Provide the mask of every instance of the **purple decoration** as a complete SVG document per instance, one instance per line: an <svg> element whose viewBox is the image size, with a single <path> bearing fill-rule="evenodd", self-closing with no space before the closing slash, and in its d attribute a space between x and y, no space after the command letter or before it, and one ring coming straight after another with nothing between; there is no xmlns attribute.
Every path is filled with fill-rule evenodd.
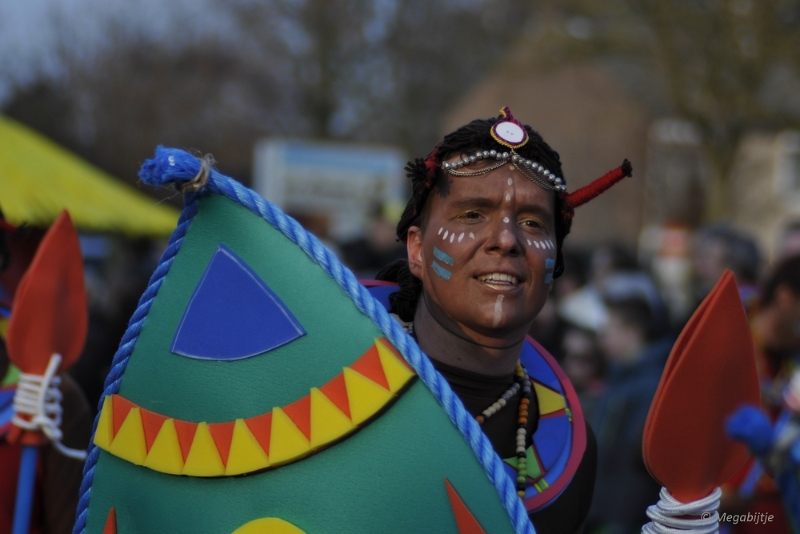
<svg viewBox="0 0 800 534"><path fill-rule="evenodd" d="M188 305L175 335L171 349L173 353L192 358L214 360L238 360L265 353L293 341L306 333L300 324L282 302L246 263L229 249L221 244L213 256Z"/></svg>

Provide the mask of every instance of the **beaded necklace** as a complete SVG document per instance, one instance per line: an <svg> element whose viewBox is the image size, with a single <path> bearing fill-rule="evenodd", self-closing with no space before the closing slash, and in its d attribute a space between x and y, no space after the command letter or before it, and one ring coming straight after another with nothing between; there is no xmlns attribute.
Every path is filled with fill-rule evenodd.
<svg viewBox="0 0 800 534"><path fill-rule="evenodd" d="M522 396L518 410L518 426L516 432L516 441L517 471L516 488L519 496L524 499L527 476L527 459L526 446L528 426L528 409L532 393L528 373L518 360L515 370L515 382L501 397L475 418L478 423L482 424L506 405L508 401L522 389Z"/></svg>
<svg viewBox="0 0 800 534"><path fill-rule="evenodd" d="M527 476L527 456L526 447L528 423L528 410L532 393L529 376L526 370L518 359L515 369L515 382L501 397L476 417L476 421L481 424L501 409L522 389L522 396L518 409L518 424L516 432L516 445L515 450L517 458L517 472L516 487L518 496L524 499ZM416 340L416 334L414 333L413 321L403 325L405 331Z"/></svg>

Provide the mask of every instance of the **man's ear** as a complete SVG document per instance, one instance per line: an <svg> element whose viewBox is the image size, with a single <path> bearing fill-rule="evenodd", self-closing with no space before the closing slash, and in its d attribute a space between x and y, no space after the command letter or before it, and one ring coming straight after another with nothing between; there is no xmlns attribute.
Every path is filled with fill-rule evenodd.
<svg viewBox="0 0 800 534"><path fill-rule="evenodd" d="M417 226L411 226L408 230L406 243L408 259L409 269L413 275L421 280L423 279L424 263L422 241L422 230Z"/></svg>

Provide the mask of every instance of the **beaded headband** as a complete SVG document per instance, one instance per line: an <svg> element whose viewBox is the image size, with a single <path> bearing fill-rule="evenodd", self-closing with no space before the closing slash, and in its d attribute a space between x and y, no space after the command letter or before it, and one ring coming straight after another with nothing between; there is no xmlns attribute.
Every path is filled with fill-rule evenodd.
<svg viewBox="0 0 800 534"><path fill-rule="evenodd" d="M524 158L513 151L509 152L499 152L495 150L483 150L454 162L441 162L441 169L454 176L466 177L486 174L505 165L510 162L524 175L543 189L559 192L567 191L562 179L537 162ZM493 158L498 161L484 168L473 171L460 171L459 168L469 165L486 158Z"/></svg>
<svg viewBox="0 0 800 534"><path fill-rule="evenodd" d="M490 129L491 136L498 144L510 148L511 152L499 152L495 150L483 150L454 162L443 162L440 166L447 173L456 176L466 177L483 175L501 167L510 162L524 175L536 184L544 189L559 192L566 191L566 186L562 178L557 176L542 165L536 162L525 158L516 153L515 149L519 148L528 143L529 139L528 133L522 124L513 117L509 108L505 107L500 111L501 116ZM473 171L459 171L458 169L486 158L492 158L498 161L484 168Z"/></svg>
<svg viewBox="0 0 800 534"><path fill-rule="evenodd" d="M495 150L482 150L453 162L443 162L438 166L449 175L464 177L484 175L511 162L522 174L544 189L554 191L563 198L568 208L566 215L571 218L574 209L599 195L621 179L632 175L632 166L626 158L620 167L613 169L601 177L571 193L566 193L566 185L562 177L557 176L539 163L525 158L514 151L528 143L529 137L526 128L513 117L508 107L504 107L499 118L491 128L490 133L494 140L501 145L510 148L511 152L502 152ZM471 165L478 161L490 158L498 160L482 169L471 171L461 171L460 168ZM427 169L428 179L426 186L430 187L433 171L435 167L435 159L438 149L434 149L425 164Z"/></svg>

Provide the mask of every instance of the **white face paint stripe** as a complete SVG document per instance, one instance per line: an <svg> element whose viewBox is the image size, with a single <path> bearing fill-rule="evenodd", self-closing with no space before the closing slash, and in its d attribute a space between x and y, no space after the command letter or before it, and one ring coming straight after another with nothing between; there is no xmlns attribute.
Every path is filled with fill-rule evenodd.
<svg viewBox="0 0 800 534"><path fill-rule="evenodd" d="M470 238L474 240L475 238L474 234L471 232L470 231L469 236Z"/></svg>
<svg viewBox="0 0 800 534"><path fill-rule="evenodd" d="M498 326L502 317L502 304L504 297L503 295L498 295L495 305L494 312L493 328L494 327Z"/></svg>
<svg viewBox="0 0 800 534"><path fill-rule="evenodd" d="M450 243L452 243L455 237L455 233L452 233L450 236L450 240L449 238Z"/></svg>
<svg viewBox="0 0 800 534"><path fill-rule="evenodd" d="M534 241L534 243L537 249L540 248L540 245L538 241Z"/></svg>
<svg viewBox="0 0 800 534"><path fill-rule="evenodd" d="M446 240L448 236L449 231L445 231L444 236L443 234L443 239Z"/></svg>
<svg viewBox="0 0 800 534"><path fill-rule="evenodd" d="M442 228L444 227L440 227L440 228L437 235L441 235L444 229Z"/></svg>
<svg viewBox="0 0 800 534"><path fill-rule="evenodd" d="M507 193L505 197L506 202L510 202L511 198L511 197L510 193Z"/></svg>
<svg viewBox="0 0 800 534"><path fill-rule="evenodd" d="M503 220L504 223L509 223L509 219L508 217L504 217Z"/></svg>
<svg viewBox="0 0 800 534"><path fill-rule="evenodd" d="M465 234L462 232L459 236L457 241L460 243L463 239Z"/></svg>
<svg viewBox="0 0 800 534"><path fill-rule="evenodd" d="M527 240L527 244L530 246L532 246L532 244L530 240Z"/></svg>
<svg viewBox="0 0 800 534"><path fill-rule="evenodd" d="M509 186L513 185L513 180L512 178L508 178L508 184Z"/></svg>

